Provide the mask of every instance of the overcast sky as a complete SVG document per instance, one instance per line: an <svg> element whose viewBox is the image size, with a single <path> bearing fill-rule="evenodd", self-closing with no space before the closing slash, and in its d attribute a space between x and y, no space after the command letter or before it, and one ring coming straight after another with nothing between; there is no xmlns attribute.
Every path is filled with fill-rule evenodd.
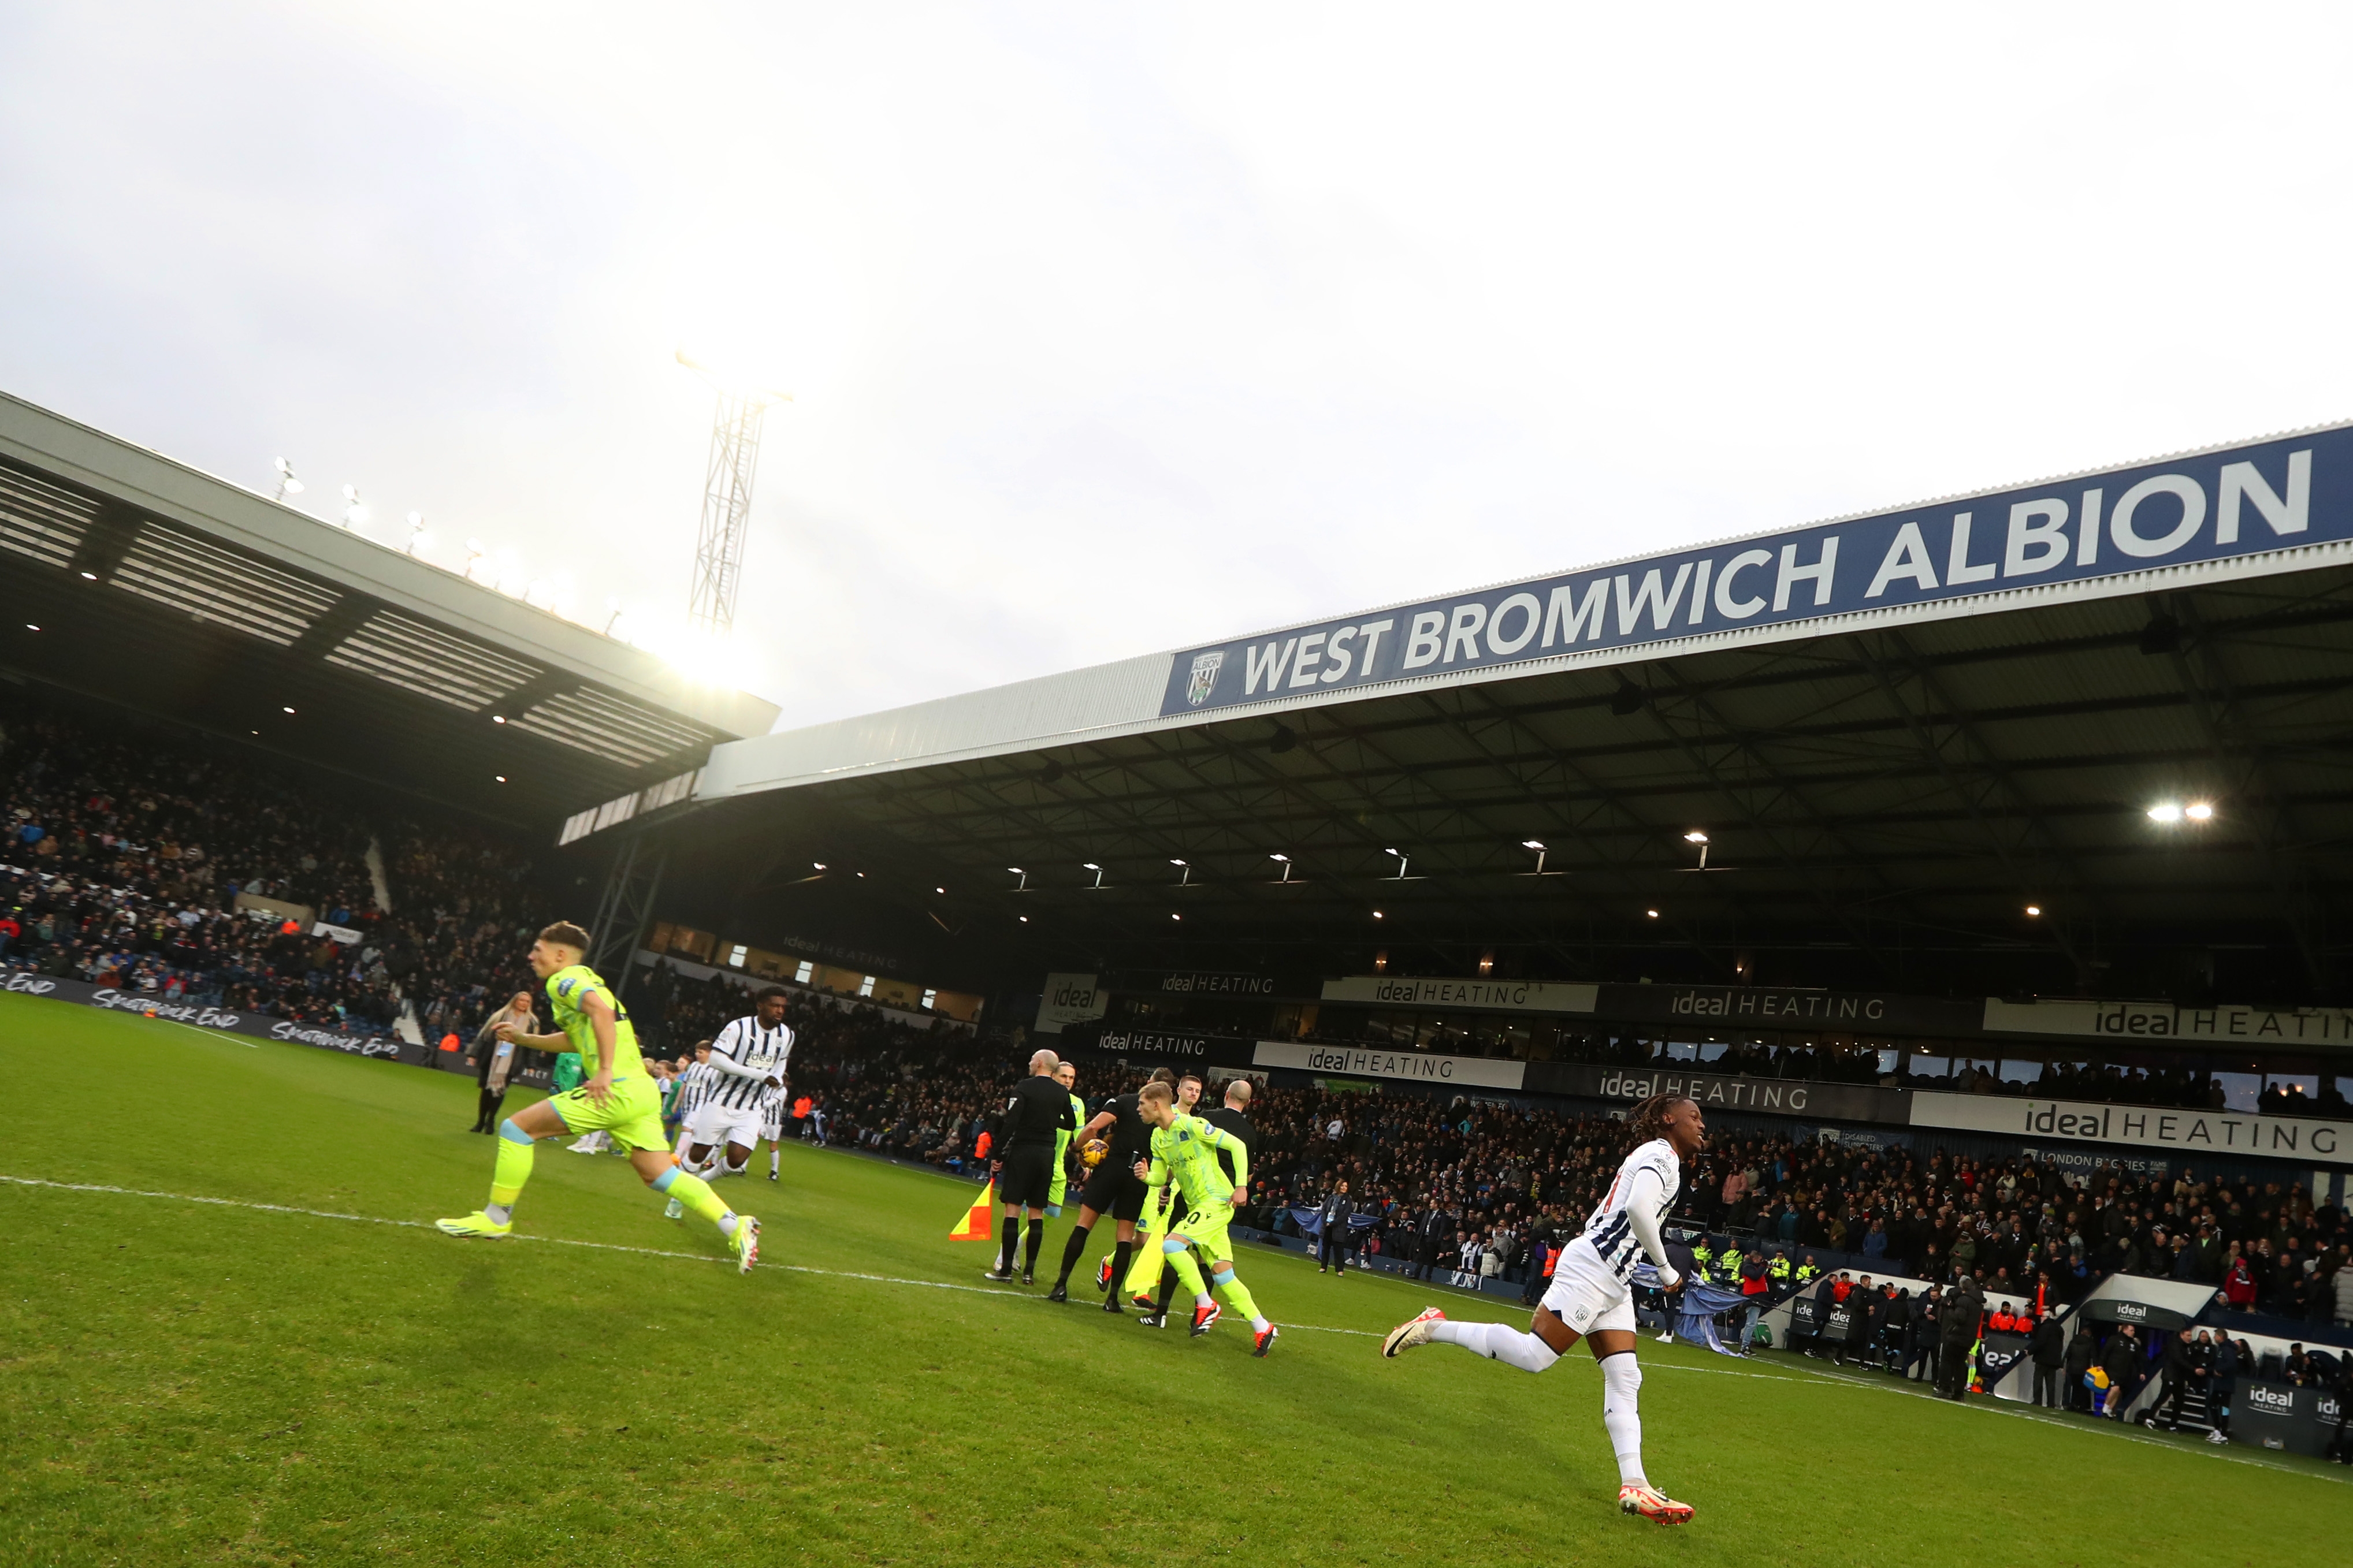
<svg viewBox="0 0 2353 1568"><path fill-rule="evenodd" d="M287 455L323 515L354 482L387 539L417 509L451 563L476 536L593 616L615 595L641 628L683 619L712 395L671 357L683 345L794 393L768 419L739 629L744 684L783 703L786 727L1401 598L2350 416L2348 8L2164 5L1927 8L1101 5L0 5L0 387L257 489Z"/></svg>

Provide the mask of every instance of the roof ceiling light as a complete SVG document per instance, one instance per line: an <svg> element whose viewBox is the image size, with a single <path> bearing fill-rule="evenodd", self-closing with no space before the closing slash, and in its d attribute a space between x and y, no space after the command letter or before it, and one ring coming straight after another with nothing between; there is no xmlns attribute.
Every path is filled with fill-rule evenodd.
<svg viewBox="0 0 2353 1568"><path fill-rule="evenodd" d="M2041 917L2043 909L2038 904L2030 904L2025 907L2025 914L2030 917Z"/></svg>
<svg viewBox="0 0 2353 1568"><path fill-rule="evenodd" d="M2185 816L2182 806L2177 802L2161 802L2149 807L2147 814L2150 820L2164 825L2179 824Z"/></svg>
<svg viewBox="0 0 2353 1568"><path fill-rule="evenodd" d="M1686 832L1683 837L1686 842L1697 845L1704 845L1710 842L1709 836L1703 830L1694 828Z"/></svg>
<svg viewBox="0 0 2353 1568"><path fill-rule="evenodd" d="M2214 807L2211 803L2200 801L2190 803L2184 807L2183 814L2189 820L2202 822L2210 820L2214 816Z"/></svg>
<svg viewBox="0 0 2353 1568"><path fill-rule="evenodd" d="M1660 911L1655 909L1649 909L1645 910L1647 918L1655 920L1660 918Z"/></svg>
<svg viewBox="0 0 2353 1568"><path fill-rule="evenodd" d="M1545 851L1546 847L1544 843L1533 838L1522 840L1522 847L1541 853Z"/></svg>

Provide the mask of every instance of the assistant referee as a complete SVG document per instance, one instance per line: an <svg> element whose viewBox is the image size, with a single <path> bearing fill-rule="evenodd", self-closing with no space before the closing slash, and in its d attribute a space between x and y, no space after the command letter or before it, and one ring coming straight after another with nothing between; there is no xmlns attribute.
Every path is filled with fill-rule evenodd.
<svg viewBox="0 0 2353 1568"><path fill-rule="evenodd" d="M1077 1130L1070 1095L1053 1076L1060 1065L1054 1051L1039 1049L1029 1059L1030 1075L1012 1090L1001 1117L990 1171L1004 1205L1004 1237L999 1259L986 1277L999 1281L1010 1280L1018 1232L1017 1215L1027 1220L1027 1245L1021 1282L1031 1285L1044 1227L1044 1211L1050 1200L1060 1133Z"/></svg>

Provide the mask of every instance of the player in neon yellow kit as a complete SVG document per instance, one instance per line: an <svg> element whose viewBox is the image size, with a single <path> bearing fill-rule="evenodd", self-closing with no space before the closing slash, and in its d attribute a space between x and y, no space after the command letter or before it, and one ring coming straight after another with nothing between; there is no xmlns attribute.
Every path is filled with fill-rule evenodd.
<svg viewBox="0 0 2353 1568"><path fill-rule="evenodd" d="M1250 1291L1235 1276L1229 1230L1236 1191L1248 1191L1248 1150L1241 1141L1206 1121L1179 1111L1168 1086L1153 1081L1138 1091L1138 1114L1152 1128L1150 1164L1136 1161L1136 1175L1154 1189L1174 1184L1186 1199L1188 1211L1162 1241L1166 1262L1195 1299L1192 1333L1198 1337L1220 1318L1222 1310L1211 1298L1192 1256L1197 1249L1210 1265L1209 1282L1234 1310L1249 1318L1254 1335L1253 1354L1264 1357L1277 1336L1275 1327L1259 1312ZM1235 1166L1230 1181L1218 1157L1222 1151Z"/></svg>
<svg viewBox="0 0 2353 1568"><path fill-rule="evenodd" d="M499 1037L540 1049L568 1043L589 1072L586 1083L526 1108L501 1123L490 1204L472 1215L436 1222L447 1235L470 1237L501 1237L512 1234L512 1207L532 1171L535 1140L604 1130L649 1186L716 1225L744 1272L748 1273L758 1258L759 1221L733 1214L706 1183L679 1168L661 1126L659 1091L641 1060L632 1025L600 977L582 962L589 935L570 921L544 928L528 954L533 972L543 979L560 1034L532 1036L501 1023Z"/></svg>

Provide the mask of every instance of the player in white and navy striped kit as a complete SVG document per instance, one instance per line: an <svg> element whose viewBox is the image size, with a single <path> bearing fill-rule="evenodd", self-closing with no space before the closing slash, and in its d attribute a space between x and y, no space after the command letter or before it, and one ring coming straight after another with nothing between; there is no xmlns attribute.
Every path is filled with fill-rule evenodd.
<svg viewBox="0 0 2353 1568"><path fill-rule="evenodd" d="M714 1041L710 1061L715 1079L689 1122L688 1168L704 1165L716 1150L724 1149L724 1173L743 1175L763 1133L768 1096L783 1091L795 1035L783 1022L788 994L778 986L759 993L754 1015L729 1023Z"/></svg>
<svg viewBox="0 0 2353 1568"><path fill-rule="evenodd" d="M678 1072L679 1088L675 1110L681 1127L675 1152L683 1157L691 1138L691 1129L694 1114L721 1076L708 1062L713 1042L703 1040L696 1043L692 1059Z"/></svg>
<svg viewBox="0 0 2353 1568"><path fill-rule="evenodd" d="M1680 1190L1680 1164L1704 1146L1705 1128L1700 1106L1685 1097L1662 1094L1641 1103L1631 1117L1638 1142L1581 1235L1563 1251L1529 1332L1492 1322L1451 1322L1434 1307L1391 1331L1382 1345L1385 1357L1428 1343L1452 1343L1529 1372L1544 1372L1581 1338L1586 1338L1604 1375L1604 1423L1620 1468L1620 1508L1661 1523L1688 1522L1694 1510L1651 1488L1642 1467L1637 1394L1641 1384L1630 1280L1639 1262L1647 1258L1665 1291L1676 1290L1682 1280L1668 1258L1660 1227Z"/></svg>

